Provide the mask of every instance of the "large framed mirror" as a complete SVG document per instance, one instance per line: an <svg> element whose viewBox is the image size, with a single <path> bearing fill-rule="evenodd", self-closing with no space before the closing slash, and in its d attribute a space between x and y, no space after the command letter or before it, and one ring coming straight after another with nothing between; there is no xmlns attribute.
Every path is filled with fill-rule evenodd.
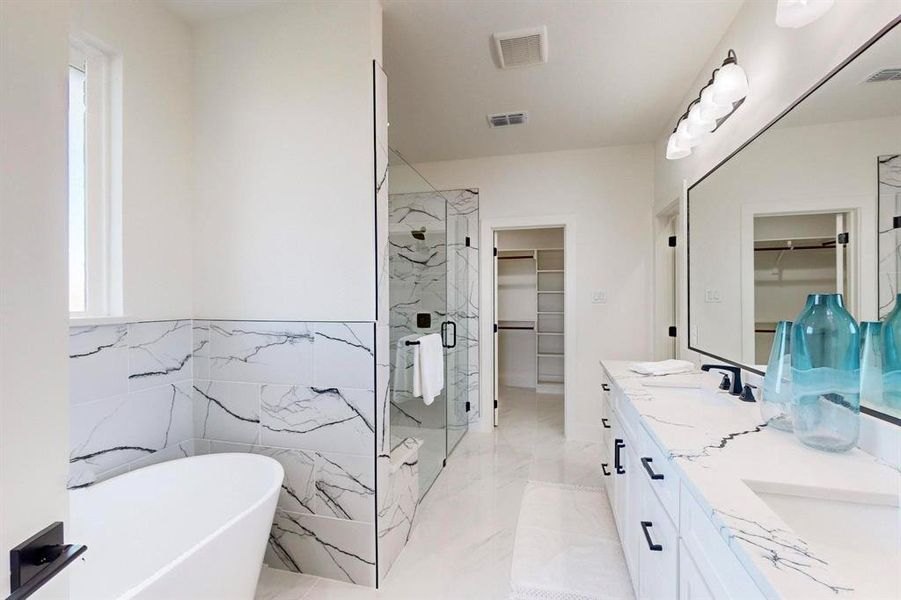
<svg viewBox="0 0 901 600"><path fill-rule="evenodd" d="M688 325L689 349L763 374L778 321L796 319L809 293L842 293L850 313L859 321L883 320L895 307L901 271L901 27L897 18L749 141L688 189ZM901 426L901 405L894 406L887 396L878 403L862 399L863 411Z"/></svg>

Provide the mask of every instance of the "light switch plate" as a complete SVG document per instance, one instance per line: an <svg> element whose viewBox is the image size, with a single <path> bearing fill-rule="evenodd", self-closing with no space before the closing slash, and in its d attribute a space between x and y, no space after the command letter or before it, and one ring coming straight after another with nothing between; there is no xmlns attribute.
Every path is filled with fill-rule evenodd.
<svg viewBox="0 0 901 600"><path fill-rule="evenodd" d="M592 295L592 303L598 304L607 303L607 296L606 291L602 290L598 290L600 291L595 291Z"/></svg>
<svg viewBox="0 0 901 600"><path fill-rule="evenodd" d="M707 289L705 295L705 301L708 303L719 303L722 301L720 291L717 289Z"/></svg>

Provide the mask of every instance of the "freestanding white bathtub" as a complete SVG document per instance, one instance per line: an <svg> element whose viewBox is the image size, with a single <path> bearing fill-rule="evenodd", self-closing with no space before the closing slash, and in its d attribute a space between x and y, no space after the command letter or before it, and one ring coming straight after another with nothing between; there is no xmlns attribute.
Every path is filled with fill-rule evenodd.
<svg viewBox="0 0 901 600"><path fill-rule="evenodd" d="M70 491L70 523L67 538L86 544L89 550L70 569L70 600L138 599L150 600L253 600L257 582L284 472L282 466L271 458L253 454L213 454L168 461L131 472L90 487Z"/></svg>

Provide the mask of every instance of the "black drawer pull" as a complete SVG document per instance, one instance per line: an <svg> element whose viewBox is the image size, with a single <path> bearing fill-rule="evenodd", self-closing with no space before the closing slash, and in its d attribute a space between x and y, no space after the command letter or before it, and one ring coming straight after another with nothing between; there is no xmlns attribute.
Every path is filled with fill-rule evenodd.
<svg viewBox="0 0 901 600"><path fill-rule="evenodd" d="M610 476L611 474L608 470L608 463L602 463L602 469L604 476Z"/></svg>
<svg viewBox="0 0 901 600"><path fill-rule="evenodd" d="M642 457L641 462L644 468L652 480L664 480L664 474L655 473L651 467L649 463L653 462L653 459L648 457Z"/></svg>
<svg viewBox="0 0 901 600"><path fill-rule="evenodd" d="M621 465L620 454L621 449L625 448L625 442L621 439L615 439L614 448L614 466L617 474L623 474L626 472L623 466Z"/></svg>
<svg viewBox="0 0 901 600"><path fill-rule="evenodd" d="M611 428L611 424L610 426L609 421L607 418L602 418L602 424L604 428L609 429Z"/></svg>
<svg viewBox="0 0 901 600"><path fill-rule="evenodd" d="M652 551L663 551L663 546L659 544L654 544L650 536L649 530L652 526L652 522L646 521L641 521L641 525L646 540L649 548Z"/></svg>
<svg viewBox="0 0 901 600"><path fill-rule="evenodd" d="M610 392L610 388L608 384L604 383L602 383L602 390L606 392Z"/></svg>

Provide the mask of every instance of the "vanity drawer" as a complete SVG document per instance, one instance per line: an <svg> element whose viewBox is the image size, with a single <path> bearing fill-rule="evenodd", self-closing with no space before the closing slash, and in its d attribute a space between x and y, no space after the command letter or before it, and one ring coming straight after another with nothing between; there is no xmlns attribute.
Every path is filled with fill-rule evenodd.
<svg viewBox="0 0 901 600"><path fill-rule="evenodd" d="M679 538L677 530L669 518L660 502L650 488L650 480L645 477L639 477L639 483L641 500L639 516L632 525L638 537L639 557L638 568L639 572L638 597L643 600L663 600L679 598Z"/></svg>
<svg viewBox="0 0 901 600"><path fill-rule="evenodd" d="M714 598L727 598L755 599L764 597L744 567L739 561L706 513L684 484L680 488L679 533L706 587Z"/></svg>
<svg viewBox="0 0 901 600"><path fill-rule="evenodd" d="M679 520L679 505L680 481L675 468L645 428L641 426L639 430L641 434L639 445L639 470L656 494L672 522L677 524Z"/></svg>

